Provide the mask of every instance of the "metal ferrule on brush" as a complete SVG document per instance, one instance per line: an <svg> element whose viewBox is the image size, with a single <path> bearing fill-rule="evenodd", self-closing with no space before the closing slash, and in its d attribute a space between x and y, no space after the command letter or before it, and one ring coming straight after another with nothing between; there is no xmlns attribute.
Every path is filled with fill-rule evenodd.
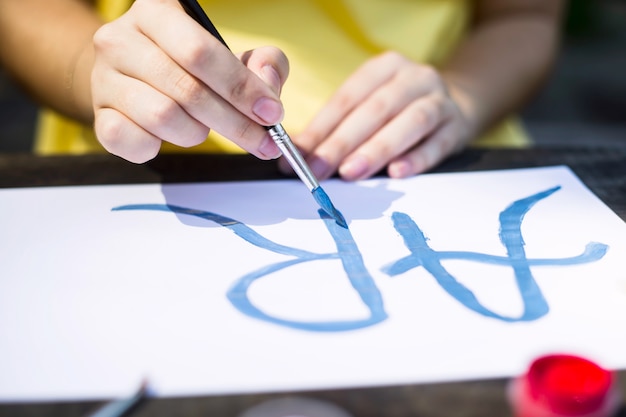
<svg viewBox="0 0 626 417"><path fill-rule="evenodd" d="M287 161L301 180L308 188L310 192L319 187L319 183L299 151L293 143L281 124L266 127L267 130Z"/></svg>

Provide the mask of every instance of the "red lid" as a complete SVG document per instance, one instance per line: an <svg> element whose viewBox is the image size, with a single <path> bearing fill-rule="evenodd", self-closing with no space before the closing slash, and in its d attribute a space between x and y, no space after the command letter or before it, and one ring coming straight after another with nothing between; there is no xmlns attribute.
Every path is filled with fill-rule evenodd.
<svg viewBox="0 0 626 417"><path fill-rule="evenodd" d="M551 411L560 414L573 416L591 413L602 408L606 397L610 390L613 378L612 373L584 358L568 355L550 355L539 358L532 363L527 375L528 390L531 398L546 405Z"/></svg>

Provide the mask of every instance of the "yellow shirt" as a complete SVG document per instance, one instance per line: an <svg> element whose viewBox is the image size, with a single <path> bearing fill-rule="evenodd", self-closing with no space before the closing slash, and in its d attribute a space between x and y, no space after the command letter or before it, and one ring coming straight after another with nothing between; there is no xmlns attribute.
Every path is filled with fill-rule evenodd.
<svg viewBox="0 0 626 417"><path fill-rule="evenodd" d="M233 51L243 51L266 45L279 46L290 60L290 74L281 96L285 109L284 126L288 132L295 134L302 130L347 77L367 59L385 50L395 50L419 62L441 66L463 38L468 28L472 11L472 2L468 0L201 0L200 2ZM103 152L90 126L83 126L59 116L50 111L43 111L36 141L36 151L41 154ZM509 119L478 140L475 144L520 146L528 143L528 139L516 120ZM187 150L214 152L241 152L241 148L212 132L207 141L201 145ZM132 0L96 0L98 10L106 20L116 19L130 7ZM162 151L188 151L164 142Z"/></svg>

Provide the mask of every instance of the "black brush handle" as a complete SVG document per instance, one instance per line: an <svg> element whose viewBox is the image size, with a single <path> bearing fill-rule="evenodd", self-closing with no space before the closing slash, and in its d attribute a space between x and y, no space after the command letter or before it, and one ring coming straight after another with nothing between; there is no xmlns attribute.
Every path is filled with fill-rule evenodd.
<svg viewBox="0 0 626 417"><path fill-rule="evenodd" d="M179 0L179 2L182 6L188 15L191 17L223 44L226 48L230 49L227 44L211 21L202 8L196 0Z"/></svg>

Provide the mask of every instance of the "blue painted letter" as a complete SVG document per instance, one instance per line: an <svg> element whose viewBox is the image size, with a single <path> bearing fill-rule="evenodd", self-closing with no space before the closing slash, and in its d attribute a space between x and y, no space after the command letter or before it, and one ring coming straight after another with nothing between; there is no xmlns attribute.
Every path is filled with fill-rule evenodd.
<svg viewBox="0 0 626 417"><path fill-rule="evenodd" d="M146 210L171 212L190 215L212 221L232 231L247 242L275 253L292 256L292 259L266 266L250 273L238 279L228 292L227 296L233 305L242 313L257 319L293 328L312 331L344 331L367 327L387 319L382 297L373 279L365 266L360 252L349 230L340 226L320 209L319 213L337 245L337 252L318 254L278 244L265 238L241 222L218 214L171 205L155 204L139 204L116 207L113 211L130 210ZM278 271L300 263L331 259L340 260L352 286L357 292L369 311L369 316L359 320L311 322L297 321L278 318L267 314L253 304L249 299L248 290L253 282Z"/></svg>
<svg viewBox="0 0 626 417"><path fill-rule="evenodd" d="M592 242L588 244L583 254L574 257L559 259L527 259L525 252L521 229L523 217L534 204L559 190L558 186L514 202L500 214L500 240L507 250L507 258L472 252L437 252L430 248L423 233L410 217L402 213L393 213L394 228L399 232L411 254L382 269L390 276L395 276L422 265L437 281L444 290L467 308L482 315L508 322L536 320L548 313L549 307L531 272L530 266L548 265L561 266L592 262L601 259L609 248L605 244ZM522 298L524 309L520 317L510 317L501 315L483 306L472 291L455 279L443 266L441 261L446 259L468 260L485 263L510 266L514 271L516 282Z"/></svg>

